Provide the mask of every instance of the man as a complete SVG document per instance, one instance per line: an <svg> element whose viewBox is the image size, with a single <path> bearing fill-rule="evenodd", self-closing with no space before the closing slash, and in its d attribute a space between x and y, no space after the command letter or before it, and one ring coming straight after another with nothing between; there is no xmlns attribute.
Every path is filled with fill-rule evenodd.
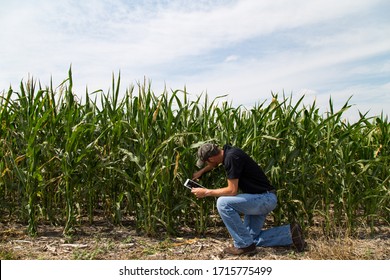
<svg viewBox="0 0 390 280"><path fill-rule="evenodd" d="M209 196L218 197L217 204L218 211L224 223L233 239L233 247L225 248L224 253L232 255L253 254L256 252L256 246L285 246L294 245L298 251L303 251L305 244L300 226L298 224L275 227L267 230L262 230L266 217L277 206L277 201L276 190L270 183L263 171L253 159L243 151L238 148L226 145L221 150L216 144L206 143L201 146L198 150L198 157L197 166L202 169L193 174L193 180L200 178L203 174L210 171L221 164L224 166L227 176L227 186L217 189L197 188L193 188L191 192L198 198L201 198ZM241 220L241 214L245 216Z"/></svg>

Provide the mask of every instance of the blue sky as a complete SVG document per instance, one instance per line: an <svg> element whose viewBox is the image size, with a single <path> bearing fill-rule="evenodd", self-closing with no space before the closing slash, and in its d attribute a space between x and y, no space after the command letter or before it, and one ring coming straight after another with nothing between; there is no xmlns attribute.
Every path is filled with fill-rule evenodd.
<svg viewBox="0 0 390 280"><path fill-rule="evenodd" d="M121 72L122 92L129 86L147 78L152 81L152 89L159 96L165 85L169 89L186 89L194 97L206 92L212 98L223 95L228 95L226 99L236 105L250 106L272 99L271 92L290 95L296 100L305 95L305 103L310 104L315 100L323 113L327 111L330 96L338 110L352 95L350 103L353 107L345 115L352 120L356 119L359 111L370 115L390 114L390 16L390 0L319 0L315 1L291 0L257 1L253 0L233 1L210 0L192 1L177 0L169 1L151 0L147 1L69 0L0 0L0 92L8 89L10 85L17 91L21 80L32 76L40 80L42 84L48 85L52 76L55 85L61 83L67 76L68 68L72 65L75 93L83 97L87 85L90 92L100 89L106 92L110 89L112 73Z"/></svg>

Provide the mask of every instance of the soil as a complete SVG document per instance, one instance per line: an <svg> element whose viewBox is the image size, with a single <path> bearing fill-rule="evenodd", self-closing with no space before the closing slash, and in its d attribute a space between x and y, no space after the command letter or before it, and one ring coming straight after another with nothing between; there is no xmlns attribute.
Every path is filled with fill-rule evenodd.
<svg viewBox="0 0 390 280"><path fill-rule="evenodd" d="M0 224L0 259L43 260L127 260L131 259L152 260L198 260L243 259L294 260L298 259L309 260L349 260L354 259L365 260L390 260L390 226L384 226L376 227L373 233L367 229L363 229L354 237L341 237L327 238L323 236L321 228L311 227L305 229L307 246L305 252L296 252L294 248L286 247L258 248L257 254L250 256L228 256L223 254L224 248L233 244L225 228L221 226L212 228L203 236L197 236L191 233L191 229L183 229L181 236L169 236L161 232L160 237L150 237L137 232L131 224L119 226L114 226L106 222L97 222L92 225L79 226L71 237L63 236L63 227L48 225L39 225L38 236L30 238L26 233L26 226L21 224L8 222Z"/></svg>

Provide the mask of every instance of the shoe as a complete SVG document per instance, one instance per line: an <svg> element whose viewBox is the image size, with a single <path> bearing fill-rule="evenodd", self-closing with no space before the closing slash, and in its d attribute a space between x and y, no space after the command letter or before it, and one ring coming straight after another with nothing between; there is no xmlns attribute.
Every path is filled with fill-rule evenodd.
<svg viewBox="0 0 390 280"><path fill-rule="evenodd" d="M305 247L305 243L302 230L299 224L295 223L291 224L290 223L290 227L292 238L293 244L295 248L298 252L300 252L304 251Z"/></svg>
<svg viewBox="0 0 390 280"><path fill-rule="evenodd" d="M223 252L226 254L238 256L241 255L252 255L256 253L256 246L257 245L253 244L247 247L242 248L232 247L225 248Z"/></svg>

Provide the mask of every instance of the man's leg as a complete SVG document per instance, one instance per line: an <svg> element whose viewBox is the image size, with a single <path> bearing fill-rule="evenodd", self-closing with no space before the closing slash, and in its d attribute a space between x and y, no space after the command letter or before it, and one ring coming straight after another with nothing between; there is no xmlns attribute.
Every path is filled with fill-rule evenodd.
<svg viewBox="0 0 390 280"><path fill-rule="evenodd" d="M249 246L254 242L253 237L258 235L264 222L265 216L276 207L277 199L275 195L270 193L263 194L241 194L234 196L219 197L217 201L217 208L221 217L233 239L235 247L241 248ZM239 214L241 213L249 217L243 222Z"/></svg>
<svg viewBox="0 0 390 280"><path fill-rule="evenodd" d="M243 213L245 214L244 219L244 224L248 229L253 239L258 237L263 227L267 215L275 208L277 203L277 197L273 194L267 193L265 194L258 195L251 199L251 205L249 210L243 208Z"/></svg>
<svg viewBox="0 0 390 280"><path fill-rule="evenodd" d="M290 225L285 225L283 226L273 227L269 229L266 230L262 230L258 236L254 238L254 243L255 241L256 246L263 247L284 246L288 246L292 244L292 237L290 229Z"/></svg>
<svg viewBox="0 0 390 280"><path fill-rule="evenodd" d="M234 246L238 248L244 248L249 246L253 244L253 240L251 235L246 227L243 223L241 219L240 214L235 208L236 205L240 203L245 203L244 199L237 196L223 196L218 198L217 203L217 208L220 215L227 229L232 237L234 242Z"/></svg>
<svg viewBox="0 0 390 280"><path fill-rule="evenodd" d="M253 240L255 240L255 238L259 236L264 224L266 219L266 215L245 215L244 218L244 224L247 229L252 237Z"/></svg>

